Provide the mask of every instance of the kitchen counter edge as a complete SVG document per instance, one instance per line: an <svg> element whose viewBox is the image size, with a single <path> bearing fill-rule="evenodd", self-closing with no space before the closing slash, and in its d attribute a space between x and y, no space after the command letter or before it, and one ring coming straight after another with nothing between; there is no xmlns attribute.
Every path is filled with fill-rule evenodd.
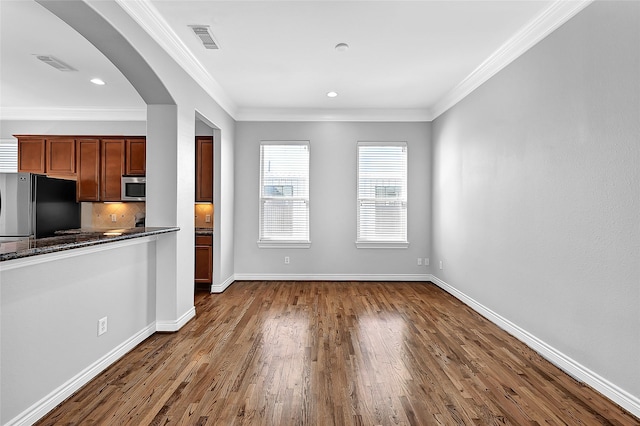
<svg viewBox="0 0 640 426"><path fill-rule="evenodd" d="M117 230L119 232L114 232L114 230L82 230L79 232L38 239L31 239L28 246L14 251L5 252L4 244L0 244L0 262L44 254L52 253L113 242L162 234L179 231L180 227L148 227L144 228L132 228Z"/></svg>

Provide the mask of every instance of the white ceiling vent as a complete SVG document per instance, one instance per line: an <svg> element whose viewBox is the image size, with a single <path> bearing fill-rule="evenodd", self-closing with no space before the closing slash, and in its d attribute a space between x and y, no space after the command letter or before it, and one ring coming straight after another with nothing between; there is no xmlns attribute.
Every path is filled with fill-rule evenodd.
<svg viewBox="0 0 640 426"><path fill-rule="evenodd" d="M207 49L219 49L218 45L211 34L209 30L209 25L189 25L189 26Z"/></svg>
<svg viewBox="0 0 640 426"><path fill-rule="evenodd" d="M77 70L64 62L50 55L36 55L37 59L38 59L47 64L61 71L77 71Z"/></svg>

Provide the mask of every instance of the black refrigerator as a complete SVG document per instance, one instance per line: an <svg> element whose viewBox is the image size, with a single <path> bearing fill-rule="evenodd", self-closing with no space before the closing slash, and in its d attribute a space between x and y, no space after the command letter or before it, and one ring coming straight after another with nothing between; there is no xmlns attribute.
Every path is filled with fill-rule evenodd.
<svg viewBox="0 0 640 426"><path fill-rule="evenodd" d="M72 180L59 179L31 173L0 173L0 237L33 237L40 238L53 236L55 231L80 228L81 218L80 205L76 200L76 182Z"/></svg>

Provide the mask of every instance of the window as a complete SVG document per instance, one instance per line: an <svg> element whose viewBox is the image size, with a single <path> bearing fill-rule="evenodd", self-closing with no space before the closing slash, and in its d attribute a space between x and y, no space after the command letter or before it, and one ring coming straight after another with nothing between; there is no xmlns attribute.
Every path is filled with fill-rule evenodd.
<svg viewBox="0 0 640 426"><path fill-rule="evenodd" d="M393 247L404 248L408 247L407 232L407 142L359 142L357 146L357 237L356 244L358 248L371 247Z"/></svg>
<svg viewBox="0 0 640 426"><path fill-rule="evenodd" d="M258 246L262 248L277 247L310 247L309 232L309 143L305 141L277 142L268 141L262 141L260 148L260 217Z"/></svg>

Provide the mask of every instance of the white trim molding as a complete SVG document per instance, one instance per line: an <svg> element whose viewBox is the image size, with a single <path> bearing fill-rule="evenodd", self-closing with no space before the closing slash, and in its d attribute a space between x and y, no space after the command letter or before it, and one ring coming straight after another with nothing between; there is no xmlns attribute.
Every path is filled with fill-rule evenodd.
<svg viewBox="0 0 640 426"><path fill-rule="evenodd" d="M483 62L470 74L435 104L429 114L433 120L445 112L463 99L485 82L535 45L594 1L595 0L557 0L544 10L527 25L521 29Z"/></svg>
<svg viewBox="0 0 640 426"><path fill-rule="evenodd" d="M488 308L451 285L431 274L429 280L445 291L469 306L475 311L528 346L550 362L577 380L586 383L597 391L636 416L640 417L640 399L619 387L576 361L552 346L548 344L514 323Z"/></svg>
<svg viewBox="0 0 640 426"><path fill-rule="evenodd" d="M235 119L237 114L237 106L226 93L222 87L211 75L206 68L196 57L170 26L150 0L131 1L127 0L116 0L116 3L140 25L211 97L230 115Z"/></svg>
<svg viewBox="0 0 640 426"><path fill-rule="evenodd" d="M232 275L220 284L212 284L211 287L210 292L213 293L221 293L229 287L234 281L234 276Z"/></svg>
<svg viewBox="0 0 640 426"><path fill-rule="evenodd" d="M175 332L179 330L188 322L196 316L196 311L195 306L193 306L188 310L179 318L175 320L171 321L156 321L155 326L155 331L160 332Z"/></svg>
<svg viewBox="0 0 640 426"><path fill-rule="evenodd" d="M431 111L427 109L336 109L294 108L243 108L238 110L238 115L234 118L238 121L298 122L303 121L328 121L383 122L427 122L432 121Z"/></svg>
<svg viewBox="0 0 640 426"><path fill-rule="evenodd" d="M30 120L53 121L146 121L147 117L146 105L140 108L118 107L109 108L103 107L2 107L0 110L0 119L22 121Z"/></svg>
<svg viewBox="0 0 640 426"><path fill-rule="evenodd" d="M102 357L53 391L31 406L14 418L8 421L4 426L25 425L29 425L33 424L99 374L150 336L154 334L156 328L155 324L150 324Z"/></svg>
<svg viewBox="0 0 640 426"><path fill-rule="evenodd" d="M238 281L242 280L245 281L399 281L426 281L430 281L431 276L428 274L279 274L248 273L244 274L235 274L234 279Z"/></svg>

